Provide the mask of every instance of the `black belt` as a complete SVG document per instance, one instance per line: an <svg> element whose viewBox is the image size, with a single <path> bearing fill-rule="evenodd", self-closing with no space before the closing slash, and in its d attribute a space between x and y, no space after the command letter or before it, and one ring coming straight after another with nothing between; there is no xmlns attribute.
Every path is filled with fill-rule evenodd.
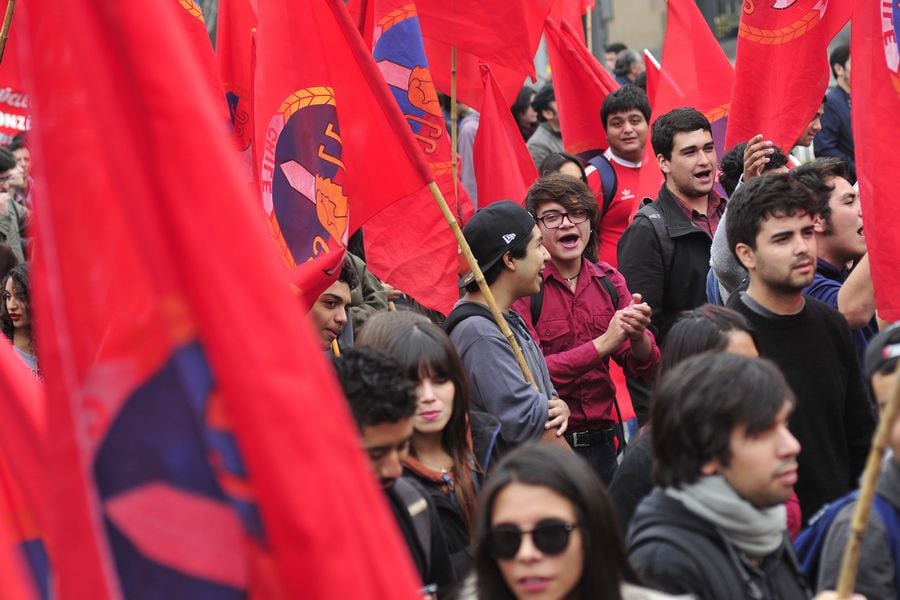
<svg viewBox="0 0 900 600"><path fill-rule="evenodd" d="M615 439L617 434L617 425L612 425L604 429L582 432L567 433L564 436L571 447L576 448L585 447L589 447L600 444L606 444L613 439Z"/></svg>

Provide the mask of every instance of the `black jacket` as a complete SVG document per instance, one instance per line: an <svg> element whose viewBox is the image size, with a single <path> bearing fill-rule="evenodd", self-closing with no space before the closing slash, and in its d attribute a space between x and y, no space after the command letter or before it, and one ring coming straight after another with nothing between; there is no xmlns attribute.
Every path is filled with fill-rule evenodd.
<svg viewBox="0 0 900 600"><path fill-rule="evenodd" d="M692 594L700 600L739 600L743 598L758 600L787 600L812 598L812 594L799 565L787 535L781 547L763 559L759 567L752 566L742 551L730 543L714 525L686 509L681 502L667 495L658 487L638 507L628 535L629 558L633 566L643 578L663 591L676 594Z"/></svg>
<svg viewBox="0 0 900 600"><path fill-rule="evenodd" d="M634 293L640 293L652 310L652 320L651 329L661 347L666 333L682 311L689 310L706 303L706 279L709 268L711 237L695 226L679 207L675 198L664 184L661 189L655 204L663 216L669 236L675 246L670 268L666 263L660 242L650 220L642 215L637 215L620 238L617 251L619 271L624 275L629 289Z"/></svg>

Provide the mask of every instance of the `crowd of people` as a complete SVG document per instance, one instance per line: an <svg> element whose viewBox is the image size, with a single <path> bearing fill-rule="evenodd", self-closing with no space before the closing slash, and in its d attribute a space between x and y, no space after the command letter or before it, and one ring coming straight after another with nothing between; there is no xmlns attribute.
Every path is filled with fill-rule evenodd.
<svg viewBox="0 0 900 600"><path fill-rule="evenodd" d="M565 152L552 85L523 89L511 109L540 176L525 196L482 206L462 231L483 275L460 273L460 298L448 316L435 313L368 273L363 255L348 254L339 275L308 310L323 350L330 353L374 476L380 484L429 598L672 598L831 598L850 525L850 515L877 419L892 392L900 353L900 328L877 322L849 126L849 53L843 46L830 55L836 83L796 144L813 148L817 158L804 164L761 133L718 157L708 118L689 106L654 116L642 85L642 61L635 51L612 43L606 50L606 64L622 87L607 97L599 115L610 147L587 156ZM29 299L27 231L33 185L27 141L21 136L0 152L0 262L3 292L0 326L20 359L39 377ZM884 464L855 589L870 599L899 597L900 559L894 551L900 538L900 424L890 434L891 457ZM480 115L470 111L460 125L461 180L477 202L470 148ZM658 196L644 200L636 195L648 141L660 171ZM831 515L813 559L794 547L820 511Z"/></svg>

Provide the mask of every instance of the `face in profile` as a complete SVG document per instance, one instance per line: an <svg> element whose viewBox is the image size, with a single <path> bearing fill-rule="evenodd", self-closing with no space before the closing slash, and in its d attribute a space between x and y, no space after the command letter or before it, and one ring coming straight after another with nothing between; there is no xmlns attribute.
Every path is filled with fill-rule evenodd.
<svg viewBox="0 0 900 600"><path fill-rule="evenodd" d="M517 599L555 600L568 598L582 577L584 558L582 535L575 507L568 499L547 487L512 482L496 495L492 513L489 542L492 555L507 585Z"/></svg>
<svg viewBox="0 0 900 600"><path fill-rule="evenodd" d="M312 321L321 341L323 349L327 349L333 340L337 338L348 319L347 310L351 301L350 289L347 283L340 281L336 281L319 296L309 312L309 316Z"/></svg>

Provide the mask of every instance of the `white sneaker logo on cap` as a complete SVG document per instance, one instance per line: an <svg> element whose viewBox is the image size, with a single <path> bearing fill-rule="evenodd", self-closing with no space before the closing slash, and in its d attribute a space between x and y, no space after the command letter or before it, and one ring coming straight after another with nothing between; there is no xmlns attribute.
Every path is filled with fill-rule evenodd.
<svg viewBox="0 0 900 600"><path fill-rule="evenodd" d="M517 237L515 233L510 233L502 236L503 241L504 240L507 245L509 244Z"/></svg>

